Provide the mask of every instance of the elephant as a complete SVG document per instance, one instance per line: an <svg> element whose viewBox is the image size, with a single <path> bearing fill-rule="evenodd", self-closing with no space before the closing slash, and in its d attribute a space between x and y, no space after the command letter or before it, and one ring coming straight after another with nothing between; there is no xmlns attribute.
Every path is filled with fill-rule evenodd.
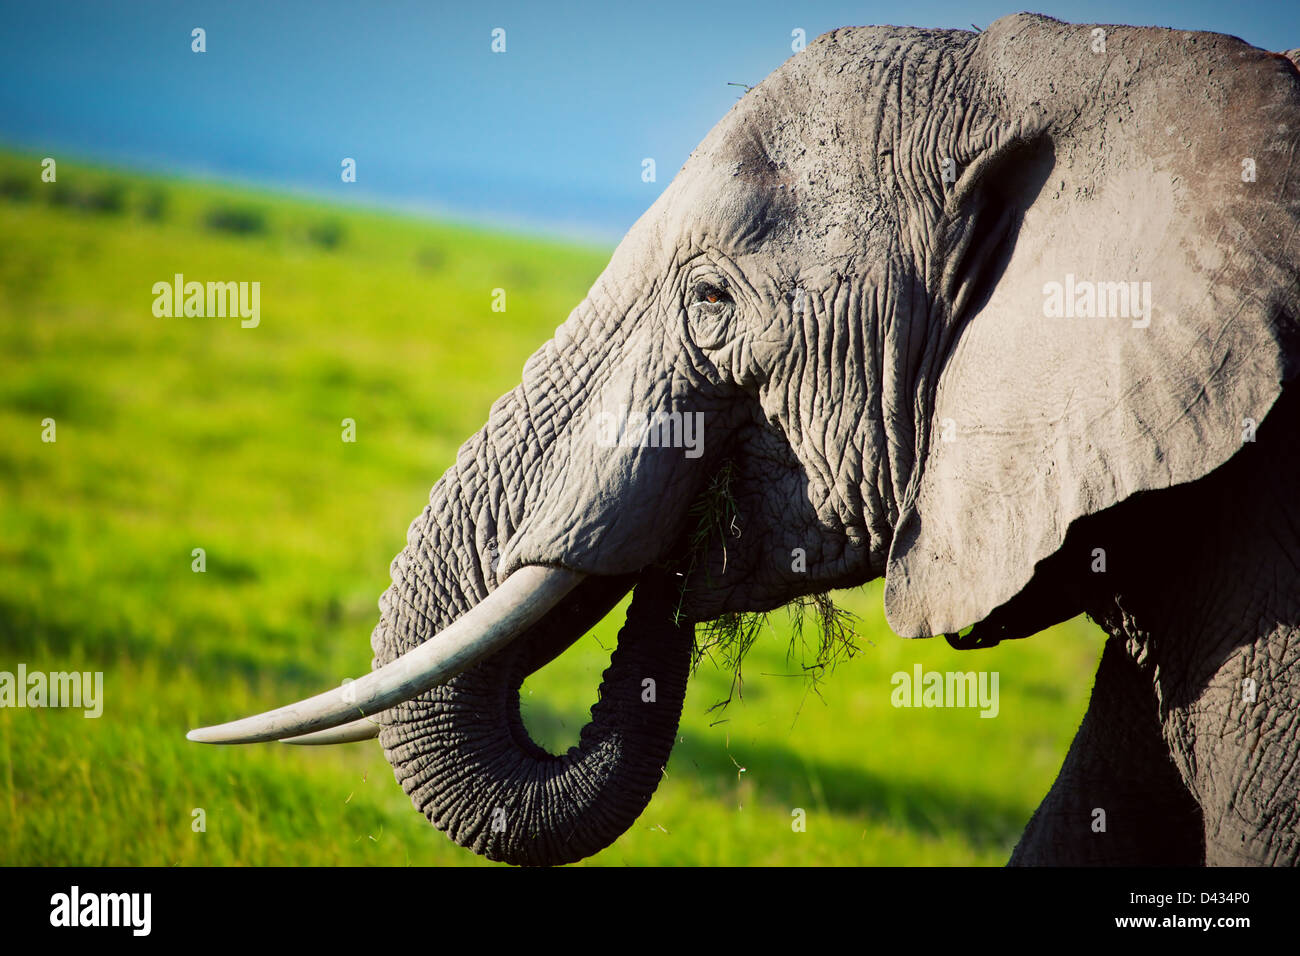
<svg viewBox="0 0 1300 956"><path fill-rule="evenodd" d="M882 578L885 619L900 638L940 638L972 653L1085 613L1108 632L1087 711L1059 774L1011 855L1012 865L1300 863L1300 383L1300 79L1295 60L1213 33L1073 24L1022 13L973 31L858 26L825 33L740 97L617 246L603 272L436 484L393 564L372 638L373 670L353 683L265 714L190 732L198 742L378 740L413 805L457 843L493 860L528 866L573 863L610 845L650 803L676 737L698 625ZM632 600L579 745L558 756L535 745L519 718L520 683L579 639L630 591ZM724 476L735 534L700 534L700 506Z"/></svg>

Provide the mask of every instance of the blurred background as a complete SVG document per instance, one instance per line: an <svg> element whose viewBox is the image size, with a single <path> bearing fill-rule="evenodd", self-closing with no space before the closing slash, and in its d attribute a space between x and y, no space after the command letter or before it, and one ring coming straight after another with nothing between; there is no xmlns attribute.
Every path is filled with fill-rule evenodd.
<svg viewBox="0 0 1300 956"><path fill-rule="evenodd" d="M369 637L391 562L439 474L602 269L613 246L737 97L790 57L793 43L841 25L876 23L971 29L1016 10L993 3L787 3L754 1L644 5L485 3L4 3L0 45L0 671L103 671L103 717L87 720L79 710L0 708L0 864L478 864L412 810L374 742L329 749L203 747L185 742L184 731L311 694L370 667ZM791 620L776 611L744 663L743 695L736 695L726 660L699 664L665 782L635 828L591 862L610 864L1001 864L1053 779L1086 706L1102 634L1084 619L978 654L891 635L876 584L835 597L857 615L858 653L814 683L790 654ZM1037 10L1063 19L1219 30L1273 50L1300 45L1293 4L1137 3L1037 3ZM543 745L561 751L578 740L623 608L524 688L525 720ZM926 669L999 671L1000 711L892 708L891 674ZM261 282L261 320L155 317L153 283L186 278ZM508 311L491 310L494 288L508 289ZM341 441L343 419L355 422L355 441Z"/></svg>

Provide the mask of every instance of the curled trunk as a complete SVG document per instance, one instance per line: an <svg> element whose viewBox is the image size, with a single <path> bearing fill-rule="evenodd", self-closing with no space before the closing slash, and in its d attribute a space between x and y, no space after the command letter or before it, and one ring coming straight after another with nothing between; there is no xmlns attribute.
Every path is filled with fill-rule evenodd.
<svg viewBox="0 0 1300 956"><path fill-rule="evenodd" d="M530 739L521 719L519 692L523 680L568 647L615 605L633 582L631 578L593 578L516 642L447 684L391 711L380 739L400 784L430 821L459 844L491 859L521 865L551 865L572 862L600 851L627 830L645 808L660 780L676 734L688 675L692 643L692 627L672 621L677 600L671 577L652 569L639 577L625 623L578 744L563 755L549 754Z"/></svg>

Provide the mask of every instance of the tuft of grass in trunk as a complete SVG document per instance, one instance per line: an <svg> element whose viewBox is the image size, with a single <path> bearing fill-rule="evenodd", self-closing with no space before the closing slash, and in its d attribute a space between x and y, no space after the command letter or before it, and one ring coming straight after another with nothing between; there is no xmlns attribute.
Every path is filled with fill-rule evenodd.
<svg viewBox="0 0 1300 956"><path fill-rule="evenodd" d="M836 606L828 592L799 596L785 606L790 619L790 641L786 655L787 663L797 663L814 688L839 663L857 654L855 614ZM680 620L688 582L703 561L707 586L714 584L708 572L707 553L715 539L721 548L725 573L728 539L740 537L739 513L730 489L734 463L725 461L688 513L697 521L689 539L689 553L674 620ZM729 612L696 626L692 665L693 673L705 658L715 659L721 668L732 673L729 695L709 709L724 709L734 698L743 698L743 661L769 621L769 612ZM811 620L816 635L810 640L804 626Z"/></svg>

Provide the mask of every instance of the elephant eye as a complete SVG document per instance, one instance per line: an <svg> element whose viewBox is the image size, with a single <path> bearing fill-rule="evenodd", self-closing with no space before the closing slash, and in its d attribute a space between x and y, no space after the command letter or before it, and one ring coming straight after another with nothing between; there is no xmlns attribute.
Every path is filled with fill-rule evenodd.
<svg viewBox="0 0 1300 956"><path fill-rule="evenodd" d="M695 301L709 305L721 305L731 302L730 296L721 288L708 282L702 282L697 285L694 290Z"/></svg>
<svg viewBox="0 0 1300 956"><path fill-rule="evenodd" d="M732 332L731 318L734 308L733 299L722 284L701 280L690 287L686 299L689 336L698 347L709 349L719 347L727 341Z"/></svg>

